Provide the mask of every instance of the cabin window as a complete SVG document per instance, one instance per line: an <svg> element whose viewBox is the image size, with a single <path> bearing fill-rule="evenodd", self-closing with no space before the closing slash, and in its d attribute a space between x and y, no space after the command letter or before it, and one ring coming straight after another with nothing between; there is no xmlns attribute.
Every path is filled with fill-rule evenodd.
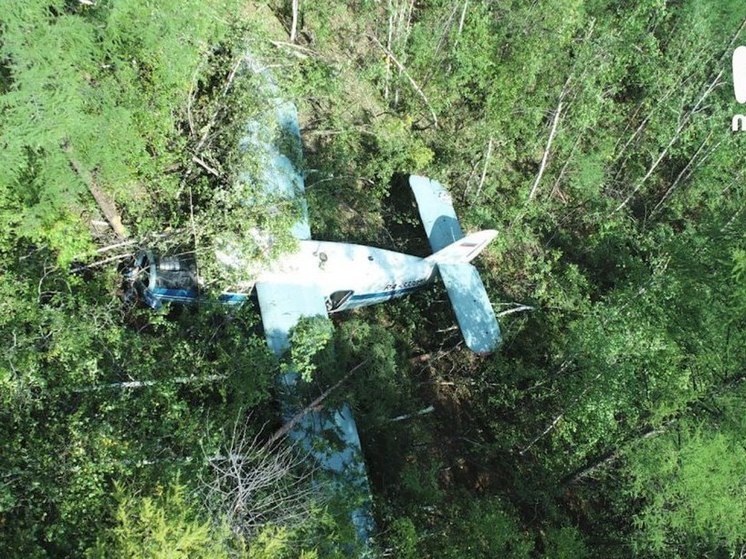
<svg viewBox="0 0 746 559"><path fill-rule="evenodd" d="M330 312L334 311L340 308L351 297L354 292L351 290L343 290L332 293L326 303L327 309Z"/></svg>

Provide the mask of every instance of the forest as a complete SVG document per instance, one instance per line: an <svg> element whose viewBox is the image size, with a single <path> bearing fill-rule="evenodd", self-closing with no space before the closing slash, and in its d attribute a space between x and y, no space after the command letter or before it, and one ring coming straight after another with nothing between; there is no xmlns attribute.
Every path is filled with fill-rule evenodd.
<svg viewBox="0 0 746 559"><path fill-rule="evenodd" d="M527 558L744 558L746 550L746 132L731 129L734 117L746 111L733 94L733 49L746 43L746 4L739 0L325 0L27 0L0 4L0 555L7 557L319 559L349 557L460 559ZM239 171L262 163L235 147L248 117L261 113L268 101L241 62L247 50L271 70L283 95L297 105L304 151L301 157L313 237L321 240L355 242L425 257L431 252L406 182L409 174L427 175L447 185L465 232L494 228L500 234L476 261L499 321L504 342L493 355L478 357L465 347L444 289L438 285L392 302L333 316L334 331L318 343L299 344L295 359L306 363L312 397L336 385L324 405L348 401L355 413L371 487L376 533L370 546L354 545L342 495L331 498L315 484L300 453L274 435L282 428L272 382L282 366L267 348L256 304L225 309L216 296L236 281L214 258L222 242L239 243L258 266L295 248L289 231L298 209L237 188ZM197 255L205 295L198 305L166 305L157 312L124 296L122 270L143 247ZM250 243L254 227L269 232L276 241L269 256Z"/></svg>

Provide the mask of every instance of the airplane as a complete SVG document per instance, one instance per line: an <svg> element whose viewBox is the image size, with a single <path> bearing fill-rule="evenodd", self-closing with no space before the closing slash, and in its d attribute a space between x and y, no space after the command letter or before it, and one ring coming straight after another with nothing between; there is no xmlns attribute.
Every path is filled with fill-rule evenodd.
<svg viewBox="0 0 746 559"><path fill-rule="evenodd" d="M273 262L259 274L254 283L270 348L278 355L286 350L287 332L313 309L315 315L325 315L384 302L410 293L441 279L446 288L467 346L477 354L490 354L500 342L499 327L487 295L476 268L469 264L498 233L493 230L484 230L464 237L452 207L449 194L440 183L421 176L410 176L409 181L434 254L424 258L364 245L327 241L311 240L307 219L295 224L309 231L298 239L298 249ZM153 255L144 252L137 256L138 269L152 269L148 276L153 285L147 289L145 298L151 306L157 307L164 302L185 302L197 297L195 290L184 291L183 286L174 286L172 261L164 259L159 262ZM222 301L235 303L245 300L246 293L223 293ZM218 258L227 266L238 267L242 265L223 252ZM190 270L190 280L195 284L194 271Z"/></svg>
<svg viewBox="0 0 746 559"><path fill-rule="evenodd" d="M305 200L303 175L279 145L299 151L302 144L296 106L281 97L271 75L248 53L244 61L245 66L264 81L264 87L271 100L275 135L266 133L257 119L249 119L238 148L262 155L265 163L258 175L240 175L240 179L260 183L267 192L298 201L302 209L300 218L291 229L298 241L296 250L270 263L249 284L256 292L266 338L271 351L279 357L288 350L293 329L303 317L323 316L383 302L409 294L440 279L445 287L467 346L476 353L484 355L494 352L501 340L499 325L478 272L470 263L498 233L492 229L464 236L453 208L451 196L440 183L422 176L410 176L409 181L433 254L424 258L357 244L312 240ZM298 418L298 411L303 409L296 399L303 381L295 371L279 374L278 383L283 420L296 422L287 435L309 453L329 476L330 483L350 499L349 515L360 543L367 545L374 531L371 496L357 428L350 406L345 403L337 409L315 409ZM199 298L196 268L188 258L161 256L147 250L139 252L127 276L142 300L155 309L167 302L189 303ZM218 260L227 267L241 271L246 265L230 246L223 246L216 253ZM222 294L220 299L229 304L242 304L250 295L247 290Z"/></svg>

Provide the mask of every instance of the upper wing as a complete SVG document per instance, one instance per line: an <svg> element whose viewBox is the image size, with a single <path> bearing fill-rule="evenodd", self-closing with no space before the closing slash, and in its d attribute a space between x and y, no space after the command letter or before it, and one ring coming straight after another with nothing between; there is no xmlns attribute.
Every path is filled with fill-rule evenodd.
<svg viewBox="0 0 746 559"><path fill-rule="evenodd" d="M269 282L262 282L255 284L262 317L266 338L271 350L279 357L289 346L289 333L302 317L327 316L325 298L316 286L304 284Z"/></svg>
<svg viewBox="0 0 746 559"><path fill-rule="evenodd" d="M409 183L417 201L418 209L432 249L434 253L459 240L464 236L452 205L451 197L447 190L438 182L425 177L413 175L409 179Z"/></svg>
<svg viewBox="0 0 746 559"><path fill-rule="evenodd" d="M302 158L302 145L297 110L294 104L280 96L280 91L269 71L247 53L244 60L249 69L263 81L262 87L270 97L271 110L263 115L266 120L252 120L247 123L246 134L239 142L240 149L266 154L266 162L258 178L266 193L279 195L285 198L297 198L300 206L300 218L291 229L292 233L298 240L307 240L311 238L303 176L298 167ZM251 179L251 173L241 173L240 177Z"/></svg>

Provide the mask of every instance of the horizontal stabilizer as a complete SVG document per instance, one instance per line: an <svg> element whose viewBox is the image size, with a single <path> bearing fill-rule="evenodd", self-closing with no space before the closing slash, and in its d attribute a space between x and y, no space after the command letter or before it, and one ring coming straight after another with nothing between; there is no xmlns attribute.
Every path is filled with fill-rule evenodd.
<svg viewBox="0 0 746 559"><path fill-rule="evenodd" d="M464 238L455 242L425 259L426 261L441 264L463 264L471 262L497 235L497 231L493 230L486 230L471 234Z"/></svg>
<svg viewBox="0 0 746 559"><path fill-rule="evenodd" d="M480 354L487 354L493 352L501 341L500 329L496 318L478 271L475 267L469 264L439 264L438 269L450 299L466 344L474 352Z"/></svg>
<svg viewBox="0 0 746 559"><path fill-rule="evenodd" d="M408 178L410 186L415 196L418 208L431 248L434 253L461 239L463 234L452 205L452 199L447 190L438 182L425 177L413 175Z"/></svg>

